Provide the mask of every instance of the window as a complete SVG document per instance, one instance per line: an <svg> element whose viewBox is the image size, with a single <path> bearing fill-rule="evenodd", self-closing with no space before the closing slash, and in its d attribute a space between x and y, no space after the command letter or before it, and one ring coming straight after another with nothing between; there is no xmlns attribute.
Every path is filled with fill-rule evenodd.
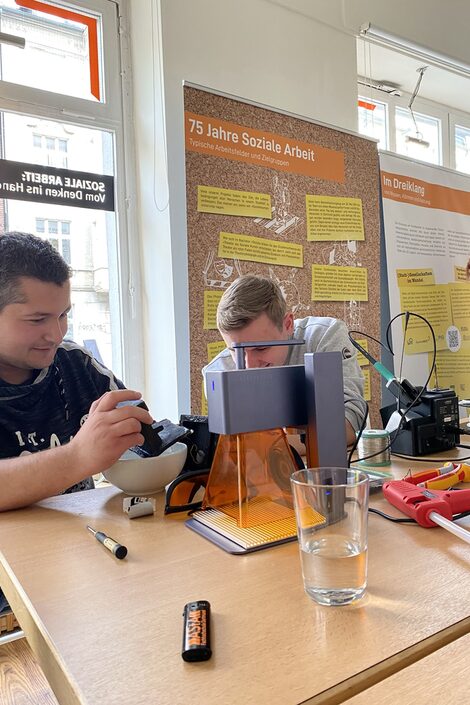
<svg viewBox="0 0 470 705"><path fill-rule="evenodd" d="M411 111L400 107L395 108L396 149L397 153L412 157L420 160L435 164L442 164L441 145L441 127L439 119L413 111L414 121Z"/></svg>
<svg viewBox="0 0 470 705"><path fill-rule="evenodd" d="M67 264L72 265L71 251L70 238L61 238L59 248L63 257Z"/></svg>
<svg viewBox="0 0 470 705"><path fill-rule="evenodd" d="M62 256L69 266L73 264L71 252L70 225L70 221L58 221L53 219L35 218L36 230L36 234L41 237L45 237Z"/></svg>
<svg viewBox="0 0 470 705"><path fill-rule="evenodd" d="M388 118L387 111L388 107L385 103L367 99L363 97L359 97L358 104L359 130L360 133L374 138L378 140L378 147L385 150L388 149Z"/></svg>
<svg viewBox="0 0 470 705"><path fill-rule="evenodd" d="M48 232L51 234L57 234L58 232L58 221L53 220L49 220L48 223Z"/></svg>
<svg viewBox="0 0 470 705"><path fill-rule="evenodd" d="M77 9L75 4L68 7L58 3L45 2L40 0L33 4L28 0L2 0L0 7L0 31L19 37L25 38L25 48L19 51L16 46L1 45L0 77L5 81L89 100L101 100L102 94L101 88L102 58L100 50L102 33L101 16L97 13Z"/></svg>
<svg viewBox="0 0 470 705"><path fill-rule="evenodd" d="M461 172L470 173L470 129L459 125L455 125L455 155L456 169Z"/></svg>
<svg viewBox="0 0 470 705"><path fill-rule="evenodd" d="M32 160L38 164L43 164L60 168L67 168L68 164L67 156L68 144L68 140L33 133L33 147L36 149Z"/></svg>
<svg viewBox="0 0 470 705"><path fill-rule="evenodd" d="M24 230L50 240L73 269L72 288L73 322L69 327L76 341L94 340L106 365L130 386L143 389L142 330L139 302L139 271L130 271L129 262L138 260L138 242L128 240L128 227L135 225L125 202L125 194L134 191L132 175L124 168L124 134L128 112L124 109L128 92L122 90L122 82L127 82L127 54L121 55L119 22L125 29L127 4L105 0L0 0L0 31L26 38L26 49L0 43L0 159L68 170L112 177L119 182L121 188L115 190L115 211L104 211L93 205L46 203L40 200L41 186L33 186L37 201L17 200L13 194L0 202L0 232L8 230Z"/></svg>
<svg viewBox="0 0 470 705"><path fill-rule="evenodd" d="M470 116L444 105L419 97L413 102L413 113L415 122L408 106L411 96L406 94L395 96L369 86L365 97L363 85L359 84L358 129L360 133L379 139L379 149L386 142L388 150L422 161L464 171L470 172ZM362 103L374 105L373 118L364 114L367 112Z"/></svg>

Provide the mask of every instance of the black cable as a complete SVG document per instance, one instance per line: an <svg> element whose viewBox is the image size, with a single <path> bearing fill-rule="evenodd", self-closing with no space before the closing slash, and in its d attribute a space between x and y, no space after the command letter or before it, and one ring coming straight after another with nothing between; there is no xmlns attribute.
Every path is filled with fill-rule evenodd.
<svg viewBox="0 0 470 705"><path fill-rule="evenodd" d="M375 453L356 460L355 462L360 462L372 458L389 449L393 452L392 446L401 431L406 420L406 415L414 405L415 407L426 390L435 367L437 350L437 345L435 335L432 326L428 320L419 314L408 311L398 314L391 319L386 330L386 339L387 343L386 347L383 343L372 336L357 330L353 330L349 332L349 339L354 345L355 341L352 337L353 334L357 334L373 340L386 349L394 356L390 340L390 332L392 323L399 318L405 316L407 324L407 326L410 316L414 316L424 321L429 328L431 332L433 343L433 360L428 377L416 396L402 412L400 409L400 399L397 397L397 411L401 417L400 421L396 429L394 429L394 435L390 434L390 442L383 448ZM405 343L405 337L403 343L403 350Z"/></svg>
<svg viewBox="0 0 470 705"><path fill-rule="evenodd" d="M391 327L394 321L398 319L403 313L399 313L390 320L387 326L386 333L386 340L387 346L390 351L393 356L394 354L392 347L390 336L391 331Z"/></svg>
<svg viewBox="0 0 470 705"><path fill-rule="evenodd" d="M409 523L419 525L414 519L410 518L401 518L393 517L375 508L369 507L368 511L372 513L376 514L382 517L395 523ZM453 515L452 520L454 521L470 516L470 510Z"/></svg>
<svg viewBox="0 0 470 705"><path fill-rule="evenodd" d="M455 521L455 520L463 518L470 515L470 510L459 513L453 516L453 520Z"/></svg>
<svg viewBox="0 0 470 705"><path fill-rule="evenodd" d="M406 312L405 317L405 322L403 334L403 343L401 347L400 361L399 368L399 379L401 380L403 377L403 368L405 348L405 344L410 316L409 312ZM397 401L397 410L400 410L402 404L401 403L400 393L401 389L399 387L399 393Z"/></svg>
<svg viewBox="0 0 470 705"><path fill-rule="evenodd" d="M289 444L289 447L294 457L295 462L297 466L297 469L305 469L305 464L301 456L297 450L293 445Z"/></svg>
<svg viewBox="0 0 470 705"><path fill-rule="evenodd" d="M409 316L414 316L424 321L429 328L431 332L433 343L433 359L429 374L425 382L415 399L407 407L404 412L405 416L412 407L417 405L417 403L426 390L435 367L436 356L437 352L437 345L435 335L432 326L428 320L419 314L408 312L403 312L394 317L389 323L388 328L394 320L404 315L409 318Z"/></svg>
<svg viewBox="0 0 470 705"><path fill-rule="evenodd" d="M353 334L357 334L364 337L374 341L375 342L385 349L389 349L388 350L393 356L393 351L387 346L385 346L382 342L371 335L368 334L358 330L352 330L348 332L349 338L354 344L353 338L352 340L351 335Z"/></svg>
<svg viewBox="0 0 470 705"><path fill-rule="evenodd" d="M458 434L470 435L470 430L466 430L456 426L446 424L445 428L448 430Z"/></svg>
<svg viewBox="0 0 470 705"><path fill-rule="evenodd" d="M368 511L372 513L376 514L382 517L395 523L410 523L418 525L414 519L408 518L399 518L388 515L378 509L369 507Z"/></svg>
<svg viewBox="0 0 470 705"><path fill-rule="evenodd" d="M364 400L366 407L366 413L363 420L360 428L358 433L357 433L355 441L349 453L347 463L348 469L351 465L352 456L356 449L358 444L366 425L367 420L369 413L369 407L368 402Z"/></svg>

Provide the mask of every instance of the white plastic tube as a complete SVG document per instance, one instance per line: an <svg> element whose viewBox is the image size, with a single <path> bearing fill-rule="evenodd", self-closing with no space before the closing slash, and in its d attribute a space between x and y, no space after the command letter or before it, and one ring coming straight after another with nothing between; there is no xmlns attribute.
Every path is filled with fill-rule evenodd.
<svg viewBox="0 0 470 705"><path fill-rule="evenodd" d="M470 532L464 528L445 518L437 512L431 511L428 516L430 520L452 533L459 538L470 544Z"/></svg>

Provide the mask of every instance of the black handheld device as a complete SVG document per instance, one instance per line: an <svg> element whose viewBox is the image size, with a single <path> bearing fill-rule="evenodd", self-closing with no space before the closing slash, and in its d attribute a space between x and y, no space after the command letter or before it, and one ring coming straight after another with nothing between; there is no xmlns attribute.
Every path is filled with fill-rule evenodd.
<svg viewBox="0 0 470 705"><path fill-rule="evenodd" d="M176 442L184 438L190 434L191 430L173 423L167 419L163 419L149 424L141 423L141 433L144 438L144 442L143 446L137 446L133 448L137 454L143 457L154 456L158 456ZM141 399L137 400L128 400L118 403L116 408L128 405L137 406L149 411L145 402Z"/></svg>
<svg viewBox="0 0 470 705"><path fill-rule="evenodd" d="M210 643L210 603L205 600L201 600L188 603L185 605L183 614L184 620L182 652L182 659L188 662L204 661L209 659L212 654Z"/></svg>

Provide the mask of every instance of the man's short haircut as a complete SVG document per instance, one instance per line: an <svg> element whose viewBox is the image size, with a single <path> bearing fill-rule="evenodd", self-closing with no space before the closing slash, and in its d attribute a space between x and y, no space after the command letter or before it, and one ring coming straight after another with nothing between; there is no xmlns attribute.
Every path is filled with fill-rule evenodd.
<svg viewBox="0 0 470 705"><path fill-rule="evenodd" d="M265 313L278 329L282 330L286 309L286 302L282 290L276 282L269 278L251 274L247 274L240 277L232 283L222 296L217 309L217 325L220 331L226 332L243 328L262 314Z"/></svg>
<svg viewBox="0 0 470 705"><path fill-rule="evenodd" d="M34 278L47 283L53 283L61 287L71 276L72 271L65 261L49 242L31 234L20 232L8 232L0 236L0 312L9 304L23 302L20 278L25 277Z"/></svg>

